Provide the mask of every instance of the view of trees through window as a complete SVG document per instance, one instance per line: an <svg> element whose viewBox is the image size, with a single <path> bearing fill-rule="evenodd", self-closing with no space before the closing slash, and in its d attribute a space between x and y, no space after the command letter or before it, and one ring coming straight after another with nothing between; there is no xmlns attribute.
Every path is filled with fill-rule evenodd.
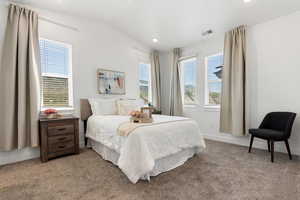
<svg viewBox="0 0 300 200"><path fill-rule="evenodd" d="M211 105L220 105L221 101L221 96L222 80L223 60L223 54L221 53L219 54L206 57L206 64L207 76L206 81L207 79L207 85L206 104Z"/></svg>
<svg viewBox="0 0 300 200"><path fill-rule="evenodd" d="M197 102L196 97L197 91L196 93L197 85L197 59L195 58L191 58L189 59L185 59L181 61L180 66L181 64L181 69L183 76L182 75L183 80L184 90L184 104L188 105L189 104L196 104Z"/></svg>
<svg viewBox="0 0 300 200"><path fill-rule="evenodd" d="M140 63L139 66L139 82L140 94L140 98L144 100L145 104L150 103L151 101L151 65L149 64L144 63Z"/></svg>

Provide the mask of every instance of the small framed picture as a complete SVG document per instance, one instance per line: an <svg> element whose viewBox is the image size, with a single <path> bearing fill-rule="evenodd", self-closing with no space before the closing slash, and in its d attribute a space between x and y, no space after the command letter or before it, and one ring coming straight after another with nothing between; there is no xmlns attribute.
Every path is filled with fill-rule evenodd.
<svg viewBox="0 0 300 200"><path fill-rule="evenodd" d="M149 107L143 107L142 109L141 107L141 112L147 116L147 118L151 119L152 117L153 108Z"/></svg>

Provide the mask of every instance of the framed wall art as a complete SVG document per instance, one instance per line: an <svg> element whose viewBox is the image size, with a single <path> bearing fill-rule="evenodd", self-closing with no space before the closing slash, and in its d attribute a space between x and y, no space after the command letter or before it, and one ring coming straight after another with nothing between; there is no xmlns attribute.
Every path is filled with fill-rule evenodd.
<svg viewBox="0 0 300 200"><path fill-rule="evenodd" d="M97 74L98 84L98 88L99 94L106 94L119 95L123 95L126 93L125 88L125 73L123 72L108 70L102 69L98 69Z"/></svg>

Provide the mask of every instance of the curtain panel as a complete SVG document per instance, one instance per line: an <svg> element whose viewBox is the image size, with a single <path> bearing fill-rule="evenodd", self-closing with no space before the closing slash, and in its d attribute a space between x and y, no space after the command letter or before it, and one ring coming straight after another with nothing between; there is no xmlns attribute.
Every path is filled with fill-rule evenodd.
<svg viewBox="0 0 300 200"><path fill-rule="evenodd" d="M159 52L154 50L151 54L150 59L151 57L151 71L152 77L151 75L152 93L152 103L154 107L155 108L160 111L161 111L161 87L160 70Z"/></svg>
<svg viewBox="0 0 300 200"><path fill-rule="evenodd" d="M171 89L170 108L170 113L168 113L172 116L182 116L183 114L183 107L181 87L180 76L181 78L180 67L181 49L179 48L175 48L173 51L173 60L171 82Z"/></svg>
<svg viewBox="0 0 300 200"><path fill-rule="evenodd" d="M226 133L230 133L236 136L242 136L246 135L246 111L245 107L246 91L245 92L246 77L246 30L245 26L240 26L226 33L225 37L224 52L224 65L222 77L222 91L221 102L220 125L220 131Z"/></svg>
<svg viewBox="0 0 300 200"><path fill-rule="evenodd" d="M0 122L0 150L4 151L8 151L16 149L21 149L27 147L36 147L39 145L38 122L40 107L40 83L39 79L40 75L39 71L40 67L40 58L38 26L38 15L33 11L14 5L10 5L8 14L6 31L3 49L0 73L0 112L3 116Z"/></svg>

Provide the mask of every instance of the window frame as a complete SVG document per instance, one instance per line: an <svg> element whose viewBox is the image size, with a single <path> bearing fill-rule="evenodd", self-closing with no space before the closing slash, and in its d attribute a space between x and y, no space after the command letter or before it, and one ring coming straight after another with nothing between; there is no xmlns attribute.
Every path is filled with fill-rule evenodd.
<svg viewBox="0 0 300 200"><path fill-rule="evenodd" d="M152 94L152 67L151 62L141 61L140 61L138 65L139 74L140 76L140 65L144 64L145 65L149 65L149 75L148 90L148 103L151 103L152 104L153 97ZM140 81L140 77L138 77L139 85L139 98L141 93L140 86L141 86Z"/></svg>
<svg viewBox="0 0 300 200"><path fill-rule="evenodd" d="M194 55L190 56L186 56L179 59L180 73L180 79L182 98L182 102L184 107L193 107L199 105L199 99L198 101L199 94L199 90L198 92L199 87L198 80L198 76L199 68L198 70L199 62L198 56ZM195 95L195 102L193 103L185 103L185 91L184 74L184 69L182 63L191 60L195 60L196 64L196 78Z"/></svg>
<svg viewBox="0 0 300 200"><path fill-rule="evenodd" d="M217 83L221 82L222 84L222 80L209 81L208 78L208 60L210 57L221 56L221 55L224 56L224 54L222 50L221 52L214 54L212 54L205 56L205 80L204 78L205 83L204 86L205 84L204 104L204 108L209 109L216 110L220 110L220 104L210 104L209 101L209 86L208 88L209 83Z"/></svg>
<svg viewBox="0 0 300 200"><path fill-rule="evenodd" d="M49 106L44 106L43 103L43 93L42 88L41 88L41 99L40 97L41 103L41 111L43 111L49 109L55 109L61 111L63 111L74 110L73 83L73 70L72 72L73 65L72 60L73 62L73 56L72 58L73 52L73 47L71 44L59 41L47 39L40 36L39 41L42 40L50 42L56 44L61 45L67 48L68 50L69 63L68 70L68 74L67 76L59 74L53 73L42 73L42 69L40 72L40 74L41 80L43 76L61 78L67 78L68 80L68 97L69 101L68 106L61 107ZM43 87L42 84L41 82L41 87L42 87Z"/></svg>

